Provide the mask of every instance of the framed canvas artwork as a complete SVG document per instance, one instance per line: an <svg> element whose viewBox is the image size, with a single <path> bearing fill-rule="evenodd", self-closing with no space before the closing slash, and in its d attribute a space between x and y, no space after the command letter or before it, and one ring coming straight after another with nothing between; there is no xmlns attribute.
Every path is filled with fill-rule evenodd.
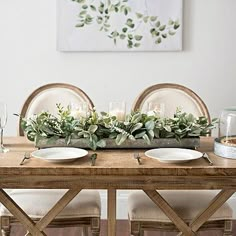
<svg viewBox="0 0 236 236"><path fill-rule="evenodd" d="M183 0L57 0L57 47L59 51L178 51L182 50L183 12Z"/></svg>

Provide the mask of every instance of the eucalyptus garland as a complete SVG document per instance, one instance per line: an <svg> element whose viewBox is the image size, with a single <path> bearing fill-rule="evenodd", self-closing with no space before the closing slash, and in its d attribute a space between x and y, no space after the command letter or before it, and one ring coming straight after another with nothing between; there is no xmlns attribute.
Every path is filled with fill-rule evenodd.
<svg viewBox="0 0 236 236"><path fill-rule="evenodd" d="M145 24L145 27L149 29L149 34L152 38L155 45L161 44L166 39L175 35L180 26L179 19L174 20L170 18L168 22L163 23L159 17L154 15L150 15L146 12L134 12L128 3L128 0L71 0L74 2L78 3L80 10L78 16L78 23L74 26L80 28L87 27L90 25L97 24L98 28L98 31L104 32L107 37L113 40L115 46L119 40L126 40L127 44L127 48L131 49L140 47L144 37L140 29L143 24ZM119 14L125 18L125 24L120 29L114 28L111 22L112 17Z"/></svg>
<svg viewBox="0 0 236 236"><path fill-rule="evenodd" d="M213 119L211 123L209 123L206 117L195 117L191 114L188 114L178 109L172 118L165 117L163 118L156 115L149 115L136 110L127 115L125 121L121 121L117 120L116 116L110 116L107 112L102 112L99 114L94 110L91 111L87 117L82 117L77 119L71 115L70 109L62 107L60 104L57 104L58 114L56 117L48 112L43 112L28 118L21 117L21 126L29 140L33 141L37 144L41 139L48 139L48 142L54 142L58 139L65 139L68 145L72 139L80 139L82 138L87 140L90 148L94 150L98 147L106 147L105 138L115 139L117 145L120 145L128 139L135 141L137 139L144 139L148 145L155 138L173 138L180 140L183 138L204 136L210 133L218 121L218 119Z"/></svg>

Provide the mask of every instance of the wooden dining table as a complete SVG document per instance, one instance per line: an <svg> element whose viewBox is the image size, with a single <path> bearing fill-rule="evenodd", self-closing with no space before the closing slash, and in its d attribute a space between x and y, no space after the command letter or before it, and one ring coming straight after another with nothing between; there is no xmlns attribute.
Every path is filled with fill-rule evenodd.
<svg viewBox="0 0 236 236"><path fill-rule="evenodd" d="M5 145L10 149L9 153L0 153L0 202L21 222L31 235L36 236L46 235L43 230L56 216L73 198L82 189L106 189L108 194L107 200L108 204L108 236L115 236L116 232L116 190L123 189L139 189L144 191L161 209L172 221L183 235L195 235L195 233L210 217L221 206L232 196L236 189L236 161L231 159L227 159L217 156L213 152L213 138L207 137L201 139L199 151L207 152L214 165L211 165L203 158L184 163L176 164L161 163L159 161L145 156L145 149L136 150L132 149L105 149L96 151L97 155L95 166L91 166L90 155L94 152L90 151L88 155L69 163L52 163L47 161L32 157L24 162L24 165L19 165L25 153L35 150L33 143L27 141L25 137L5 137ZM217 196L213 199L208 207L197 215L190 225L185 223L157 191L165 189L169 190L178 189L197 189L201 190L212 189L217 189L221 190ZM68 191L42 219L36 223L31 220L24 212L8 195L6 191L7 188L14 189L37 189L68 189ZM134 157L134 152L140 152L142 164L140 165Z"/></svg>

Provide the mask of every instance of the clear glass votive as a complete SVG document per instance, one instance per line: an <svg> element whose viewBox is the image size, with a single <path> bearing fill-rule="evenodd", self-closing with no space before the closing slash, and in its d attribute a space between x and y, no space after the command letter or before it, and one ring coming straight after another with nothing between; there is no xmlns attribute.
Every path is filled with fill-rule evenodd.
<svg viewBox="0 0 236 236"><path fill-rule="evenodd" d="M162 117L164 117L165 111L165 104L163 103L152 102L148 102L147 105L147 111L146 109L147 114L151 116L152 115Z"/></svg>
<svg viewBox="0 0 236 236"><path fill-rule="evenodd" d="M88 117L89 113L89 108L88 103L84 102L79 102L77 103L70 103L69 107L70 109L71 116L72 116L76 119L84 118Z"/></svg>
<svg viewBox="0 0 236 236"><path fill-rule="evenodd" d="M109 115L113 116L117 116L116 117L118 121L123 121L125 120L126 110L126 104L125 102L121 102L117 101L118 102L110 102L109 105Z"/></svg>

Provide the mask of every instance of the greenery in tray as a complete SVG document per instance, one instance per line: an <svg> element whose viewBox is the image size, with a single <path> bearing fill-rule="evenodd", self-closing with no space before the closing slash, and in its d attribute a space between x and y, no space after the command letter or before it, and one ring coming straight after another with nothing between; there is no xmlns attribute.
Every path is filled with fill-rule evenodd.
<svg viewBox="0 0 236 236"><path fill-rule="evenodd" d="M139 112L141 111L132 112L126 116L125 122L117 120L115 116L111 116L107 113L103 112L99 114L94 110L90 111L90 113L87 117L83 117L76 119L72 116L69 108L64 108L59 104L57 104L58 112L57 117L47 112L43 112L27 119L25 118L21 118L21 125L29 140L33 141L37 144L42 139L47 139L50 144L61 138L65 139L66 143L69 144L72 139L78 139L83 138L87 140L90 148L94 150L98 147L105 147L106 145L105 138L115 139L116 145L120 145L128 139L135 141L137 139L144 139L148 145L153 138L174 138L178 140L183 138L204 136L210 133L218 121L218 119L213 119L211 123L208 123L207 117L195 117L191 114L188 114L178 109L172 118L166 117L162 118L157 115L150 115Z"/></svg>

